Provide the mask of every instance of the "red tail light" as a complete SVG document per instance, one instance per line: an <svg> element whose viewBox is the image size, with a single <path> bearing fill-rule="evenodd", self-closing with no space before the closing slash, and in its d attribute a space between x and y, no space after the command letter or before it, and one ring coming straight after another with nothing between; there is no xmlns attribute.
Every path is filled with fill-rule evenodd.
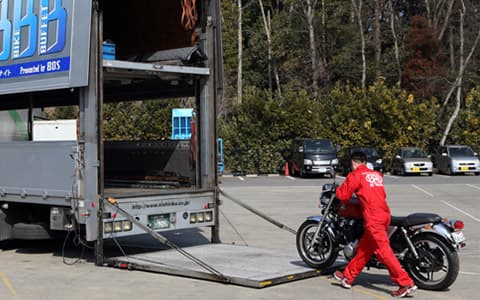
<svg viewBox="0 0 480 300"><path fill-rule="evenodd" d="M456 220L453 225L454 229L456 230L460 230L464 229L464 222L459 220Z"/></svg>

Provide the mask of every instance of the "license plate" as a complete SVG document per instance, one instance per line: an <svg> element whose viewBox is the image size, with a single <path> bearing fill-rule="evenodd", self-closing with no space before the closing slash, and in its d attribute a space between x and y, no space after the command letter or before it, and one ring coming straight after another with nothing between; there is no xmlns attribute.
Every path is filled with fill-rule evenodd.
<svg viewBox="0 0 480 300"><path fill-rule="evenodd" d="M420 172L420 168L416 167L415 167L411 169L413 170L411 171L416 172Z"/></svg>
<svg viewBox="0 0 480 300"><path fill-rule="evenodd" d="M457 231L452 233L452 237L456 243L461 243L465 241L466 239L462 231Z"/></svg>
<svg viewBox="0 0 480 300"><path fill-rule="evenodd" d="M468 171L469 169L469 167L467 166L461 166L461 171Z"/></svg>

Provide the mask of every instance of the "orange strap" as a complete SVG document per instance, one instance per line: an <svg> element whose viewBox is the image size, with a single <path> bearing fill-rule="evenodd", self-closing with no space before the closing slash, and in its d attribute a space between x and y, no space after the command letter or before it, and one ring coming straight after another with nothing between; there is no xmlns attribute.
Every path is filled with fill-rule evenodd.
<svg viewBox="0 0 480 300"><path fill-rule="evenodd" d="M181 23L184 28L188 30L192 30L195 26L198 16L196 9L196 0L181 0L182 10Z"/></svg>

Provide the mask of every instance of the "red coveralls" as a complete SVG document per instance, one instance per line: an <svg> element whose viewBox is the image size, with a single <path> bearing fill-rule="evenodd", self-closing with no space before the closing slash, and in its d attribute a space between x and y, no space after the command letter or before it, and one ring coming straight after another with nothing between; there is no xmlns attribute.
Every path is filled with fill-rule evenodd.
<svg viewBox="0 0 480 300"><path fill-rule="evenodd" d="M362 211L364 222L364 233L359 241L355 256L348 264L343 273L348 282L352 283L368 262L373 253L380 260L388 269L392 281L401 286L407 286L413 284L413 281L402 267L393 252L390 246L387 231L390 221L390 210L386 202L386 195L382 176L379 172L368 169L365 164L361 164L352 172L348 175L342 185L336 189L337 198L342 201L349 201L354 192L359 200Z"/></svg>

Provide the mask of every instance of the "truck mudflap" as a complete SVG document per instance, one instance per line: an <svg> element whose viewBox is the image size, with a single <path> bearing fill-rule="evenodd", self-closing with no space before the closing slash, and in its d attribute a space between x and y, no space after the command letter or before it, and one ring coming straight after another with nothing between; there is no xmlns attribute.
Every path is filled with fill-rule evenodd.
<svg viewBox="0 0 480 300"><path fill-rule="evenodd" d="M284 249L269 249L246 246L223 244L206 244L185 248L185 250L205 263L215 267L223 276L222 278L207 271L192 261L187 260L174 250L164 250L132 255L107 258L105 262L107 266L131 270L140 270L206 280L216 281L253 288L263 288L279 284L331 273L333 269L318 270L307 267L299 258L295 251L289 252Z"/></svg>
<svg viewBox="0 0 480 300"><path fill-rule="evenodd" d="M148 271L233 284L255 288L261 288L287 282L320 275L332 270L318 270L307 267L300 259L294 250L290 252L284 249L265 249L253 247L222 244L207 244L181 248L161 234L152 230L122 209L117 206L115 201L104 199L104 204L116 210L121 214L152 237L172 249L156 251L151 251L138 254L128 255L122 251L123 256L108 257L104 258L104 265L123 269Z"/></svg>

